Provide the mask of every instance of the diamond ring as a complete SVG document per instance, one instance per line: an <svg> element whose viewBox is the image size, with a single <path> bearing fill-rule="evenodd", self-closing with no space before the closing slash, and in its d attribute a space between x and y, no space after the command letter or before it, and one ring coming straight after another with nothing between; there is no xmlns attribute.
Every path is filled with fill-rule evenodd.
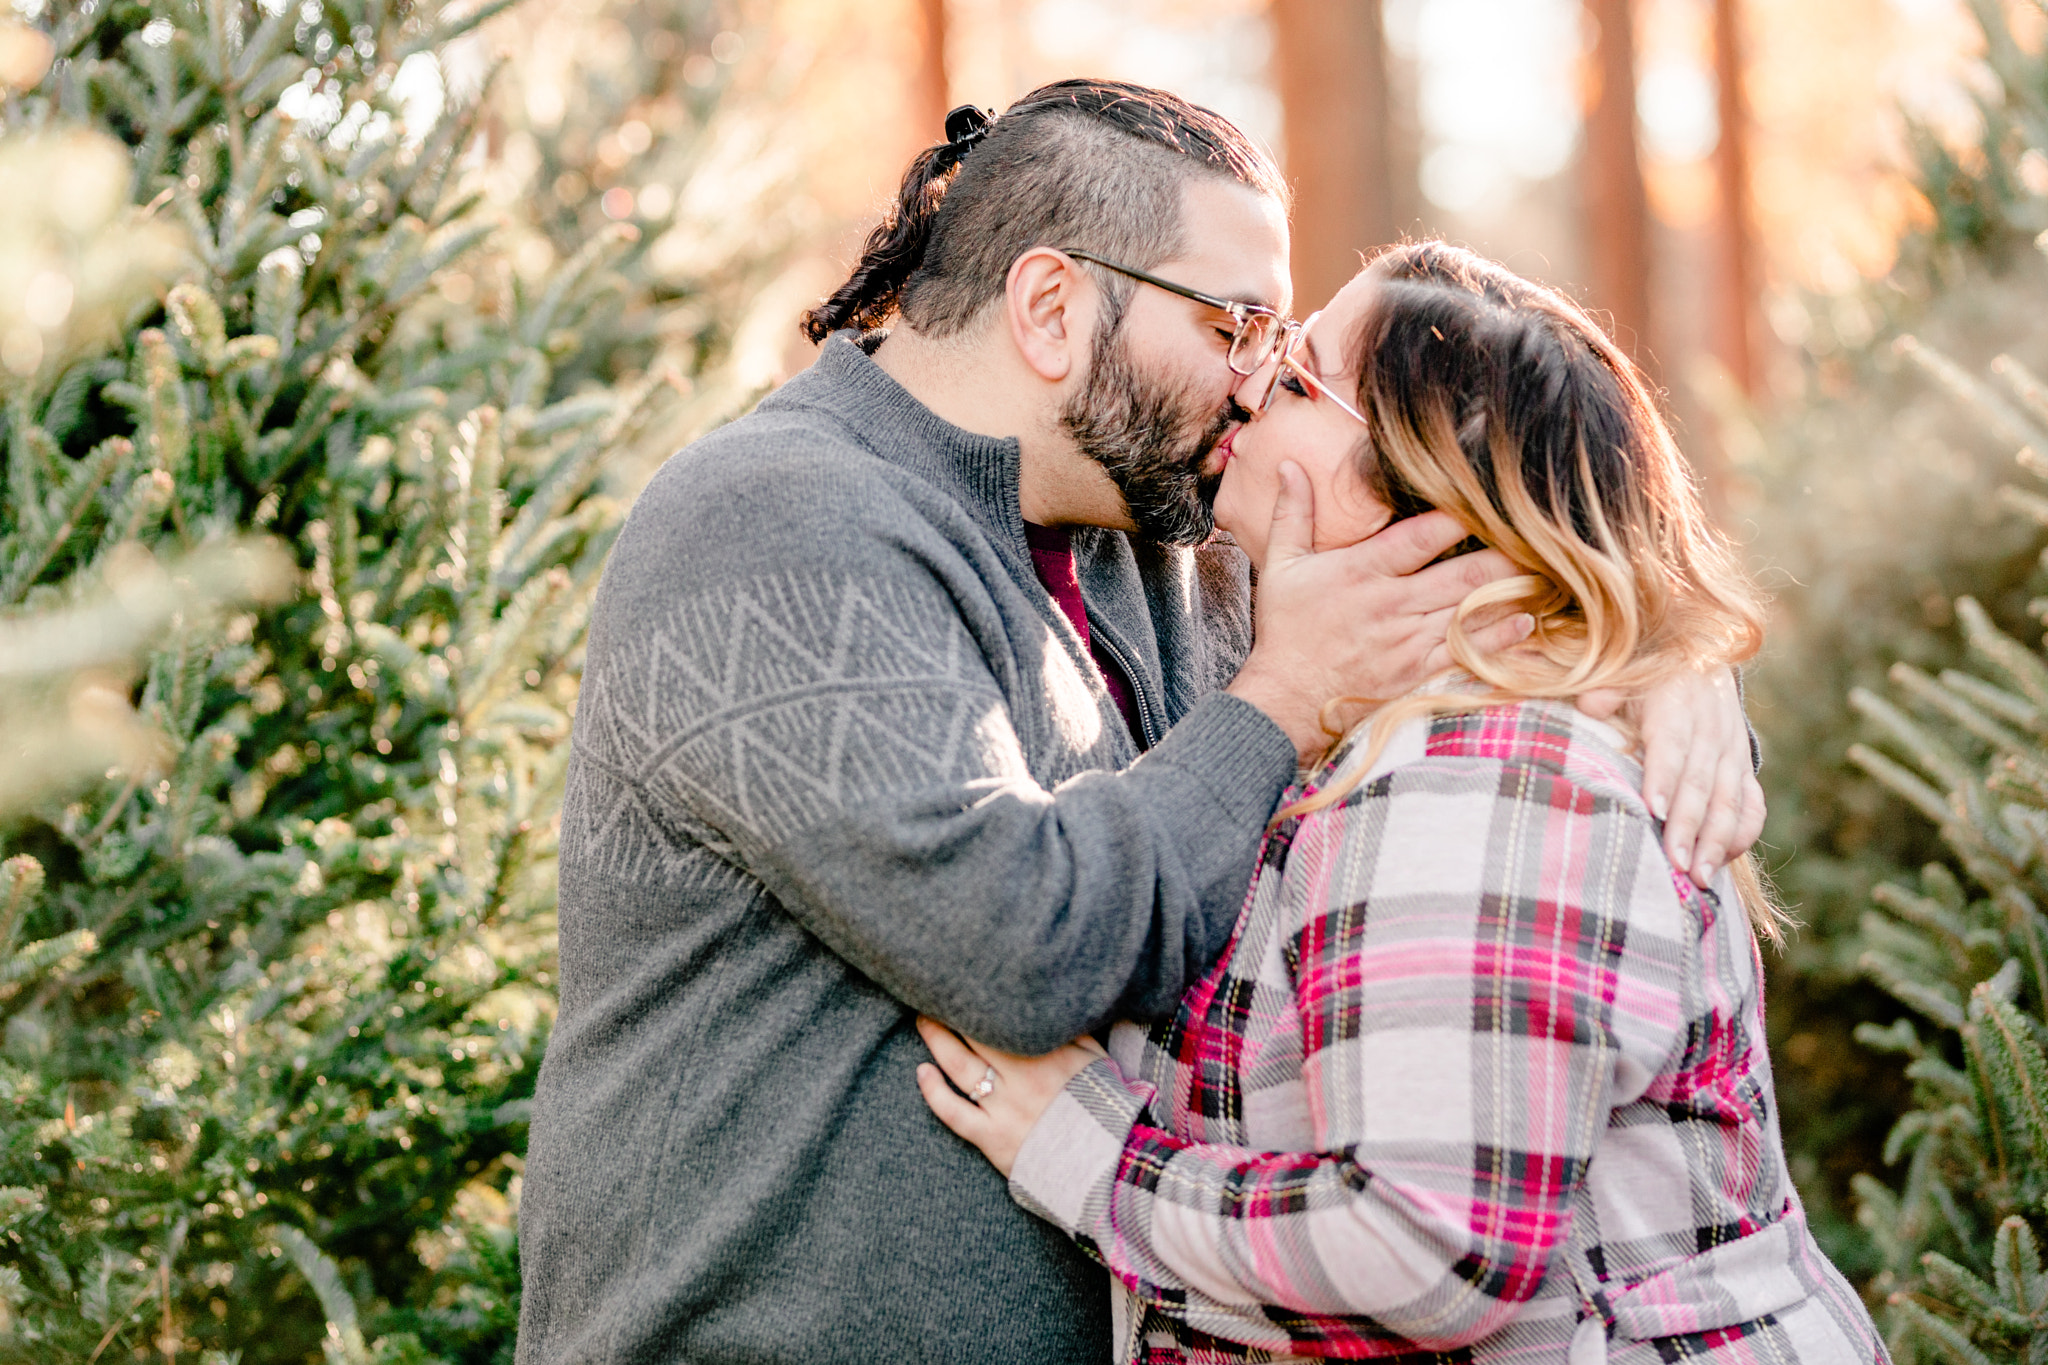
<svg viewBox="0 0 2048 1365"><path fill-rule="evenodd" d="M978 1102L992 1094L995 1088L996 1074L992 1066L987 1066L982 1077L973 1088L971 1097Z"/></svg>

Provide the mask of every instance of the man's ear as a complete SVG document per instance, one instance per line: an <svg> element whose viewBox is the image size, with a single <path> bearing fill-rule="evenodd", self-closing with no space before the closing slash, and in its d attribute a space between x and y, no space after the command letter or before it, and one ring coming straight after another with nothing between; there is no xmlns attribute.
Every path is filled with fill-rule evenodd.
<svg viewBox="0 0 2048 1365"><path fill-rule="evenodd" d="M1039 246L1019 256L1013 263L1006 279L1005 312L1012 339L1027 366L1048 382L1060 383L1085 365L1099 295L1076 261L1051 248Z"/></svg>

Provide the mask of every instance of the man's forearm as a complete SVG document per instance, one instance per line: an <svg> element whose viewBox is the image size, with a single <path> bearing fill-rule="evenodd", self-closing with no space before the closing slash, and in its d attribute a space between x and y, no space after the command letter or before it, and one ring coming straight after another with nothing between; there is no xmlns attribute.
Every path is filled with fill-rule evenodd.
<svg viewBox="0 0 2048 1365"><path fill-rule="evenodd" d="M1226 943L1272 807L1294 772L1292 746L1270 722L1234 697L1215 696L1198 705L1156 748L1124 772L1085 773L1049 793L1023 776L986 780L914 800L880 796L792 837L738 839L747 861L787 910L841 956L906 1004L1006 1050L1036 1054L1116 1017L1163 1016Z"/></svg>

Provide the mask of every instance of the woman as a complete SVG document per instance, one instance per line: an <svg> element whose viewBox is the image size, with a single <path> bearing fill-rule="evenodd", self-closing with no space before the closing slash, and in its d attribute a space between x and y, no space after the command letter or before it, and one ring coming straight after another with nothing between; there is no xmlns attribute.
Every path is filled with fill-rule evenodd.
<svg viewBox="0 0 2048 1365"><path fill-rule="evenodd" d="M1574 304L1469 253L1429 242L1379 256L1240 396L1258 418L1237 435L1216 515L1257 561L1281 486L1311 485L1318 538L1341 544L1433 505L1517 563L1525 576L1472 595L1460 615L1512 600L1539 620L1529 647L1482 658L1451 634L1460 670L1373 712L1283 804L1226 955L1160 1026L1118 1025L1107 1053L1086 1039L1041 1059L1014 1058L921 1023L938 1065L920 1067L921 1092L939 1117L1008 1174L1014 1196L1106 1263L1119 1287L1120 1360L1207 1361L1389 1356L1420 1361L1884 1361L1887 1356L1860 1301L1815 1246L1785 1167L1764 1038L1757 936L1775 937L1777 915L1752 878L1726 872L1705 892L1665 861L1626 734L1575 711L1569 700L1595 687L1642 688L1683 669L1747 659L1761 643L1760 607L1702 512L1642 376Z"/></svg>

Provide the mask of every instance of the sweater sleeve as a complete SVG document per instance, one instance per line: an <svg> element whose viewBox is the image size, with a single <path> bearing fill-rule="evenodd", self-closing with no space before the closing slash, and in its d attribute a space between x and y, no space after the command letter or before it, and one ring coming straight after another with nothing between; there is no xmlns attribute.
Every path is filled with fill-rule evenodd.
<svg viewBox="0 0 2048 1365"><path fill-rule="evenodd" d="M853 459L756 459L751 468L715 468L716 440L692 449L698 464L649 486L615 548L595 610L590 657L576 721L577 759L603 769L663 829L710 846L761 881L779 903L838 955L906 1004L1004 1048L1040 1053L1115 1017L1163 1014L1225 942L1268 814L1293 771L1293 746L1261 711L1224 694L1205 699L1153 750L1124 772L1085 772L1049 791L1032 777L1007 700L1019 686L1008 628L961 546Z"/></svg>
<svg viewBox="0 0 2048 1365"><path fill-rule="evenodd" d="M1652 1068L1677 1043L1678 993L1669 953L1631 939L1633 911L1668 923L1677 895L1648 820L1553 773L1491 760L1431 760L1394 771L1342 805L1308 816L1296 830L1278 891L1315 1147L1277 1154L1189 1142L1155 1126L1106 1060L1077 1076L1027 1139L1012 1173L1013 1195L1069 1232L1145 1302L1210 1334L1270 1347L1407 1340L1438 1351L1470 1344L1496 1331L1540 1288L1570 1234L1573 1203L1605 1125L1621 1059ZM1186 1105L1203 1113L1224 1112L1203 1087L1233 1083L1204 1071Z"/></svg>

